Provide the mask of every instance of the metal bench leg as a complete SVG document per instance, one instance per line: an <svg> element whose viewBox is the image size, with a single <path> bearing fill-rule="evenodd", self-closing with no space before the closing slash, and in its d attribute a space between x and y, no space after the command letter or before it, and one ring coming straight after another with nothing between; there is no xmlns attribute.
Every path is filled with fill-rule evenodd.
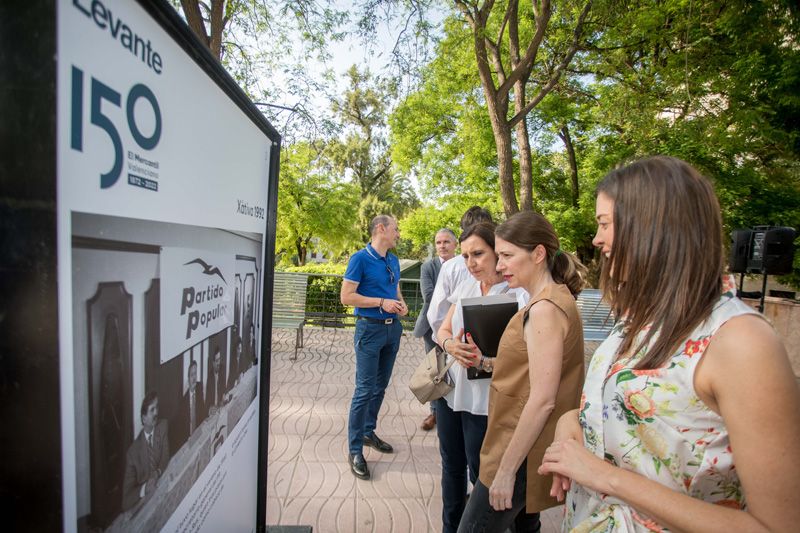
<svg viewBox="0 0 800 533"><path fill-rule="evenodd" d="M292 361L296 361L297 359L298 348L300 347L300 331L299 327L296 331L296 336L295 345L294 356L289 359Z"/></svg>
<svg viewBox="0 0 800 533"><path fill-rule="evenodd" d="M299 332L298 330L299 338L299 346L304 349L304 328L302 323L299 327Z"/></svg>

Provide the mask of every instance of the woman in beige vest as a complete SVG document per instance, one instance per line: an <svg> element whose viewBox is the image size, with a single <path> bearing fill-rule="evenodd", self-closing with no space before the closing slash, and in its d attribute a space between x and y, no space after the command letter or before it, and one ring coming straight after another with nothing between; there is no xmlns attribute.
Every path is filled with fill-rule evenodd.
<svg viewBox="0 0 800 533"><path fill-rule="evenodd" d="M495 249L499 258L497 268L511 288L522 287L532 296L529 303L512 318L501 339L489 393L488 427L481 451L479 480L473 490L459 525L458 532L504 532L524 508L531 514L559 504L549 493L551 478L538 475L537 468L548 444L552 441L556 422L562 414L577 407L583 382L583 333L575 298L583 286L582 266L572 255L561 250L553 227L541 214L520 211L496 229ZM538 531L538 515L534 524L528 524L527 530Z"/></svg>

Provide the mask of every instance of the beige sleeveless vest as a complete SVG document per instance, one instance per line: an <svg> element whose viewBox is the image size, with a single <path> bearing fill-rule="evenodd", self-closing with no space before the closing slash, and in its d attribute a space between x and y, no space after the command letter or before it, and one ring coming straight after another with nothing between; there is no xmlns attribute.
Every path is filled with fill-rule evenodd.
<svg viewBox="0 0 800 533"><path fill-rule="evenodd" d="M566 286L562 284L555 284L547 287L512 318L501 339L490 387L487 430L480 454L480 480L488 488L491 484L517 424L525 424L520 418L522 410L530 395L529 366L528 354L523 330L530 308L538 301L549 300L563 311L568 319L569 329L565 340L560 380L555 407L527 456L527 484L526 503L527 513L537 512L560 504L556 499L548 496L553 476L540 476L537 471L545 450L552 442L557 421L563 413L578 407L584 379L584 349L582 323L574 298Z"/></svg>

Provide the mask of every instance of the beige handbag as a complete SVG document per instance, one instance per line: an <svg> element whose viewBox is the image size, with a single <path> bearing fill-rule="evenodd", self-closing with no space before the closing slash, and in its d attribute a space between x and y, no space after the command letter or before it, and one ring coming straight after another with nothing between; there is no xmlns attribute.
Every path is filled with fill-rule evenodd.
<svg viewBox="0 0 800 533"><path fill-rule="evenodd" d="M428 352L414 372L409 383L409 387L414 395L423 404L441 398L455 387L446 380L447 372L455 361L454 357L445 365L446 353L438 346L436 346Z"/></svg>

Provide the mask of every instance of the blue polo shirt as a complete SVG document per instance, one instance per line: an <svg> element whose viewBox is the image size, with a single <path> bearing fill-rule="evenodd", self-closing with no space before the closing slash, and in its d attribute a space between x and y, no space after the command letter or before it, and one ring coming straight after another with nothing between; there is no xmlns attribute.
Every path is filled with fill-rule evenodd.
<svg viewBox="0 0 800 533"><path fill-rule="evenodd" d="M348 266L344 275L344 279L357 284L356 292L363 296L390 299L397 299L397 295L400 276L399 259L388 251L386 257L382 257L369 243L365 248L352 255L349 261ZM355 307L355 315L373 318L397 318L395 313L387 313L377 306L366 308Z"/></svg>

